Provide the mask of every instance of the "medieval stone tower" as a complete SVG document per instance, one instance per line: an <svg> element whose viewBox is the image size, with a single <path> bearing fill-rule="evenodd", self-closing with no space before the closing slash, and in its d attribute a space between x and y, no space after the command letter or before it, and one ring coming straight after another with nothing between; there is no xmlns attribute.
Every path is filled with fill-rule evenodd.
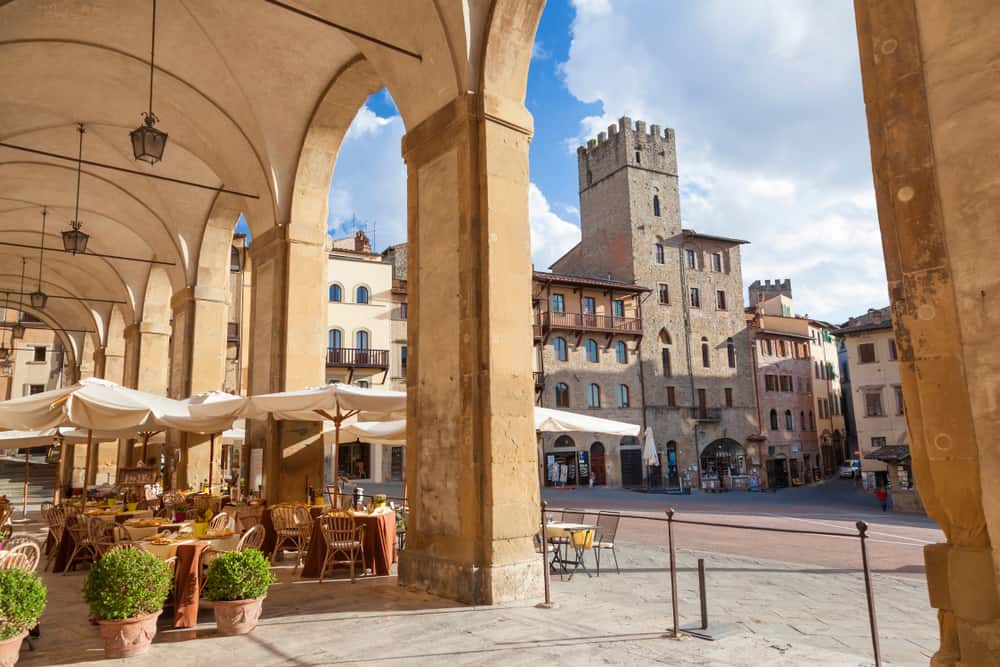
<svg viewBox="0 0 1000 667"><path fill-rule="evenodd" d="M651 290L641 305L643 337L637 351L640 358L645 426L652 427L661 456L662 473L666 484L695 484L723 465L746 472L757 455L753 364L744 315L739 239L697 233L681 227L675 131L624 118L578 149L582 242L551 266L557 272L634 282Z"/></svg>

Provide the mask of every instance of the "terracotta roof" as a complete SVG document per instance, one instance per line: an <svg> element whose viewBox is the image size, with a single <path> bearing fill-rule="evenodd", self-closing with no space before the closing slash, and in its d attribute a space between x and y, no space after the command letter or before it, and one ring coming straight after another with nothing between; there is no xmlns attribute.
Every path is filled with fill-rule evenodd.
<svg viewBox="0 0 1000 667"><path fill-rule="evenodd" d="M810 336L796 333L778 330L768 329L761 328L757 330L761 333L780 336L784 336L804 340L811 340Z"/></svg>
<svg viewBox="0 0 1000 667"><path fill-rule="evenodd" d="M891 320L884 320L879 322L871 322L850 327L843 327L833 330L833 334L842 336L878 330L891 330L893 327Z"/></svg>
<svg viewBox="0 0 1000 667"><path fill-rule="evenodd" d="M648 288L625 282L605 279L601 279L583 276L578 276L538 271L533 271L533 279L543 282L549 282L573 285L603 287L636 292L647 292L652 290Z"/></svg>
<svg viewBox="0 0 1000 667"><path fill-rule="evenodd" d="M701 233L691 229L682 229L683 236L691 238L698 238L736 244L750 244L750 241L735 238L712 235Z"/></svg>

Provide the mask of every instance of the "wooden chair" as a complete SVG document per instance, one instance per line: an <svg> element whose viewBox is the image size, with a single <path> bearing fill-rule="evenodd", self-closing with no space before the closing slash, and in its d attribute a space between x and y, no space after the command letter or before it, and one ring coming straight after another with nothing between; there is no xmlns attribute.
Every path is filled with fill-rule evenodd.
<svg viewBox="0 0 1000 667"><path fill-rule="evenodd" d="M209 523L208 530L214 533L219 533L229 529L230 525L230 516L225 512L220 512L212 517Z"/></svg>
<svg viewBox="0 0 1000 667"><path fill-rule="evenodd" d="M298 527L295 508L283 506L277 506L271 509L271 517L276 535L275 545L271 555L271 561L274 562L279 552L284 550L285 545L291 544L297 553L297 560L293 572L297 571L304 558L308 537L303 541L303 531Z"/></svg>
<svg viewBox="0 0 1000 667"><path fill-rule="evenodd" d="M320 573L319 581L321 584L329 566L340 564L349 564L351 582L355 581L355 564L360 557L363 572L365 571L364 560L364 526L358 526L353 516L345 515L326 515L319 518L321 533L327 548ZM338 560L337 554L345 557Z"/></svg>
<svg viewBox="0 0 1000 667"><path fill-rule="evenodd" d="M5 547L10 554L19 554L24 556L24 566L20 569L25 569L29 571L35 571L41 558L42 549L38 542L32 538L25 536L17 536L5 543Z"/></svg>
<svg viewBox="0 0 1000 667"><path fill-rule="evenodd" d="M63 575L67 574L79 558L87 558L93 561L100 557L95 544L91 541L89 523L101 521L98 519L88 520L85 515L73 515L67 518L66 527L66 536L73 540L73 549L70 556L67 560L63 571Z"/></svg>
<svg viewBox="0 0 1000 667"><path fill-rule="evenodd" d="M66 514L64 508L55 506L42 510L43 516L48 526L49 535L51 535L51 541L46 539L47 550L45 554L46 560L44 571L48 571L49 567L58 553L65 535Z"/></svg>
<svg viewBox="0 0 1000 667"><path fill-rule="evenodd" d="M600 555L602 550L610 550L613 557L617 573L620 574L620 569L617 560L615 549L615 540L618 527L620 520L620 515L616 512L600 512L598 515L596 532L595 537L592 543L592 549L594 553L596 562L596 570L598 577L600 572Z"/></svg>

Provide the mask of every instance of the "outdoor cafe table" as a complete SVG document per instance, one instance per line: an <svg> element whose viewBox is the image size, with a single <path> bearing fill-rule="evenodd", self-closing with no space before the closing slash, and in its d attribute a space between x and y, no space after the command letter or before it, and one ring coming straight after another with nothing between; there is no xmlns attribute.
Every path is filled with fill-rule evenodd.
<svg viewBox="0 0 1000 667"><path fill-rule="evenodd" d="M576 569L582 568L586 574L591 576L583 560L584 551L591 549L596 526L590 524L555 522L546 524L546 534L549 541L554 547L553 557L550 567L558 566L563 574L568 573L571 579ZM569 560L569 548L574 550L574 558ZM565 553L560 553L560 546L565 547ZM573 565L573 573L568 570L568 565Z"/></svg>
<svg viewBox="0 0 1000 667"><path fill-rule="evenodd" d="M355 525L364 526L364 560L363 567L371 570L373 575L384 576L390 574L390 568L396 559L396 514L391 511L375 515L354 514ZM313 528L308 551L303 563L302 578L318 577L327 551L326 543L322 534L319 521L314 521Z"/></svg>

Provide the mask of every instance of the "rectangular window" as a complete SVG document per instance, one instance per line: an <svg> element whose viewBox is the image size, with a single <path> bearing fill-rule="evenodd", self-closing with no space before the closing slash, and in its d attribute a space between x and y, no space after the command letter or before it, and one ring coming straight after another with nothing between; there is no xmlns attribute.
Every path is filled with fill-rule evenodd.
<svg viewBox="0 0 1000 667"><path fill-rule="evenodd" d="M690 249L686 249L685 252L686 262L687 268L692 269L696 269L696 255L694 250Z"/></svg>
<svg viewBox="0 0 1000 667"><path fill-rule="evenodd" d="M692 287L690 290L690 301L691 307L700 308L700 302L699 289Z"/></svg>
<svg viewBox="0 0 1000 667"><path fill-rule="evenodd" d="M721 290L716 290L716 301L717 309L723 311L727 309L726 302L726 296L725 291Z"/></svg>
<svg viewBox="0 0 1000 667"><path fill-rule="evenodd" d="M886 437L871 437L871 443L872 449L875 450L886 446Z"/></svg>
<svg viewBox="0 0 1000 667"><path fill-rule="evenodd" d="M903 396L903 392L901 386L894 386L894 390L896 401L896 415L904 415L905 412L905 408Z"/></svg>
<svg viewBox="0 0 1000 667"><path fill-rule="evenodd" d="M401 320L407 320L408 316L408 303L404 302L400 304L399 312L399 316Z"/></svg>
<svg viewBox="0 0 1000 667"><path fill-rule="evenodd" d="M658 288L659 304L669 304L669 288L667 284L663 283L659 283Z"/></svg>
<svg viewBox="0 0 1000 667"><path fill-rule="evenodd" d="M672 374L671 362L670 353L670 348L666 347L661 349L662 367L664 377L670 377Z"/></svg>
<svg viewBox="0 0 1000 667"><path fill-rule="evenodd" d="M698 405L698 409L699 417L706 418L708 414L707 393L707 389L697 389Z"/></svg>
<svg viewBox="0 0 1000 667"><path fill-rule="evenodd" d="M786 342L783 340L779 340L778 345L779 355L783 357L786 356Z"/></svg>
<svg viewBox="0 0 1000 667"><path fill-rule="evenodd" d="M712 271L722 273L722 255L719 253L712 253Z"/></svg>
<svg viewBox="0 0 1000 667"><path fill-rule="evenodd" d="M582 297L581 302L581 310L583 314L588 315L592 315L596 313L596 308L595 299L592 297Z"/></svg>
<svg viewBox="0 0 1000 667"><path fill-rule="evenodd" d="M33 349L33 362L43 362L46 360L46 356L47 348L44 346L35 346Z"/></svg>
<svg viewBox="0 0 1000 667"><path fill-rule="evenodd" d="M655 251L656 263L661 265L665 263L665 257L664 246L660 243L655 244Z"/></svg>
<svg viewBox="0 0 1000 667"><path fill-rule="evenodd" d="M865 400L865 416L870 417L875 417L884 416L884 412L882 402L882 395L881 390L865 390L864 394Z"/></svg>
<svg viewBox="0 0 1000 667"><path fill-rule="evenodd" d="M552 294L552 311L556 313L565 313L565 307L564 296L561 294Z"/></svg>
<svg viewBox="0 0 1000 667"><path fill-rule="evenodd" d="M612 300L612 311L613 317L620 318L625 318L625 310L624 301L619 299Z"/></svg>
<svg viewBox="0 0 1000 667"><path fill-rule="evenodd" d="M724 391L725 406L730 408L733 407L733 392L732 388L725 388Z"/></svg>
<svg viewBox="0 0 1000 667"><path fill-rule="evenodd" d="M41 384L30 384L29 387L29 395L33 395L43 393L45 390L45 385Z"/></svg>
<svg viewBox="0 0 1000 667"><path fill-rule="evenodd" d="M618 386L617 398L618 400L618 408L628 408L630 403L629 398L629 390L627 385L622 384Z"/></svg>
<svg viewBox="0 0 1000 667"><path fill-rule="evenodd" d="M858 349L859 363L863 364L870 363L874 363L877 361L875 351L875 347L874 343L863 343L858 345Z"/></svg>
<svg viewBox="0 0 1000 667"><path fill-rule="evenodd" d="M772 374L765 374L765 391L770 392L777 391L777 376Z"/></svg>
<svg viewBox="0 0 1000 667"><path fill-rule="evenodd" d="M889 360L896 361L897 359L897 354L896 345L894 339L890 339L888 342L888 351L889 357L888 355Z"/></svg>
<svg viewBox="0 0 1000 667"><path fill-rule="evenodd" d="M666 387L667 395L667 406L672 407L676 407L676 394L675 387L671 386Z"/></svg>
<svg viewBox="0 0 1000 667"><path fill-rule="evenodd" d="M783 392L792 392L792 377L789 375L779 375L780 390Z"/></svg>
<svg viewBox="0 0 1000 667"><path fill-rule="evenodd" d="M405 375L407 370L407 354L408 356L407 346L403 345L401 348L400 354L401 364L401 369L403 374Z"/></svg>

